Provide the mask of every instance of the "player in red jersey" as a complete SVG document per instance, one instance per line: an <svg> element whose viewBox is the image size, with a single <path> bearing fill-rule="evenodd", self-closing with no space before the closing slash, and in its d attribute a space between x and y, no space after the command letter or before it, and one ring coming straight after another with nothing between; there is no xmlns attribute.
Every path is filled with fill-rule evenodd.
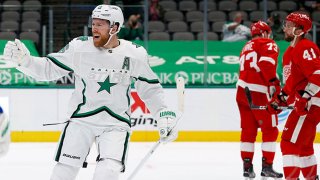
<svg viewBox="0 0 320 180"><path fill-rule="evenodd" d="M253 168L252 160L254 155L254 144L256 139L258 128L261 128L262 134L262 167L261 176L266 177L281 178L283 174L274 171L272 167L276 148L276 141L278 134L277 123L278 125L277 111L273 109L265 110L251 110L248 103L245 93L244 88L248 86L251 92L253 103L257 105L264 105L268 103L273 94L279 94L280 90L280 82L276 75L277 60L279 52L279 49L275 42L270 38L271 30L269 26L264 22L258 21L251 26L251 31L252 39L245 44L240 55L240 75L237 84L237 95L236 99L240 113L242 131L241 132L241 155L244 165L244 171L243 176L247 178L254 178L255 174Z"/></svg>
<svg viewBox="0 0 320 180"><path fill-rule="evenodd" d="M287 49L283 57L283 72L285 84L280 94L270 101L271 106L277 107L280 103L283 105L291 103L285 101L289 98L294 100L294 109L290 114L285 125L282 136L281 145L281 149L283 156L283 165L285 178L291 180L297 180L301 171L305 179L310 180L318 179L317 172L317 162L314 153L313 143L316 135L316 127L320 120L320 92L320 57L319 59L320 52L316 44L304 37L312 27L312 22L309 16L302 12L293 12L287 16L284 25L283 30L285 34L285 40L291 43Z"/></svg>

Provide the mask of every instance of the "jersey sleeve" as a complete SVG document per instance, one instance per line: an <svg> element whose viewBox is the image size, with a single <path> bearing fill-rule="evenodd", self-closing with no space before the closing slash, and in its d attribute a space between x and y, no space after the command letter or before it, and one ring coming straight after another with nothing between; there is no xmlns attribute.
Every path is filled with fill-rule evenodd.
<svg viewBox="0 0 320 180"><path fill-rule="evenodd" d="M140 98L144 101L154 117L157 117L157 112L158 112L162 109L167 107L164 101L164 94L163 89L155 73L153 72L148 63L148 55L145 53L143 60L139 60L135 61L134 68L133 77L135 80L135 87Z"/></svg>
<svg viewBox="0 0 320 180"><path fill-rule="evenodd" d="M260 57L258 60L258 67L260 68L263 78L268 82L276 78L276 72L278 61L279 49L277 45L274 41L269 41L261 43L260 48Z"/></svg>
<svg viewBox="0 0 320 180"><path fill-rule="evenodd" d="M318 86L320 86L320 59L319 57L320 53L318 47L314 44L308 43L308 44L298 49L297 54L298 55L294 56L294 60L297 64L299 68L302 72L304 76L308 79L308 82L315 84Z"/></svg>
<svg viewBox="0 0 320 180"><path fill-rule="evenodd" d="M58 79L66 75L71 72L73 72L73 56L75 47L74 47L76 42L73 40L57 53L53 53L49 54L45 57L32 57L30 62L25 65L25 66L18 67L17 69L34 78L37 80L42 81L50 81Z"/></svg>

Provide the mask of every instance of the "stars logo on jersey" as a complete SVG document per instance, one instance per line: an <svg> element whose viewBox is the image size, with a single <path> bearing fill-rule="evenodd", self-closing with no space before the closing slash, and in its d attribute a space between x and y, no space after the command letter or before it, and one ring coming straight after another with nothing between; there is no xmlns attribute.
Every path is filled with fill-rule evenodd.
<svg viewBox="0 0 320 180"><path fill-rule="evenodd" d="M118 83L110 83L110 80L109 75L104 82L99 82L97 83L101 86L100 87L97 93L99 93L101 91L105 90L110 94L111 94L110 91L112 86L116 85Z"/></svg>

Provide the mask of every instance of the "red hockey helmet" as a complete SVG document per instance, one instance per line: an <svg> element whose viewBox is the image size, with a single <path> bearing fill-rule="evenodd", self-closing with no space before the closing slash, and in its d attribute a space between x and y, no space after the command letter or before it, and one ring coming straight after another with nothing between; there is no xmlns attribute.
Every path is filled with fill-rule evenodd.
<svg viewBox="0 0 320 180"><path fill-rule="evenodd" d="M270 33L271 31L271 29L268 24L262 21L258 21L258 22L252 24L251 27L251 36L258 35L262 34L263 32L267 31L267 33Z"/></svg>
<svg viewBox="0 0 320 180"><path fill-rule="evenodd" d="M286 18L287 21L290 21L296 24L296 26L302 26L303 29L302 29L304 33L306 33L310 30L312 26L312 22L309 16L309 15L306 14L302 12L293 12L289 14Z"/></svg>

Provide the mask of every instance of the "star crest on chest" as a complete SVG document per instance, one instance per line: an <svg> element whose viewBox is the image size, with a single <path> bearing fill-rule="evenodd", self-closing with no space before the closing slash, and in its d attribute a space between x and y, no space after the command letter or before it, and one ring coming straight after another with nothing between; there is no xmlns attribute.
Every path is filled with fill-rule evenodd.
<svg viewBox="0 0 320 180"><path fill-rule="evenodd" d="M99 82L97 83L101 86L100 87L97 93L99 93L99 92L104 90L108 92L110 95L111 93L110 94L111 90L111 87L117 84L118 83L111 83L110 81L110 77L108 76L104 82Z"/></svg>

